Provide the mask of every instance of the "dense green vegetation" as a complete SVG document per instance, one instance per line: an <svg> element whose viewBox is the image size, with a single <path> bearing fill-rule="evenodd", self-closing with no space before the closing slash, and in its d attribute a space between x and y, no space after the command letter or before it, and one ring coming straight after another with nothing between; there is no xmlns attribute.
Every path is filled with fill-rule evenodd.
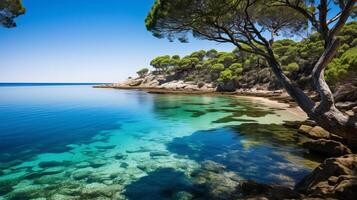
<svg viewBox="0 0 357 200"><path fill-rule="evenodd" d="M213 49L208 51L200 50L181 58L177 55L171 56L167 55L158 57L154 59L150 63L157 73L168 75L173 75L182 74L181 79L188 81L192 81L199 82L204 81L209 82L222 83L231 81L238 82L242 79L246 72L256 68L268 68L267 63L264 57L251 53L244 52L236 49L231 52L218 52ZM284 73L294 80L296 80L305 74L309 74L323 50L323 42L317 33L311 35L306 39L299 42L288 39L278 40L274 42L273 47L274 52L282 67ZM342 45L335 58L328 66L325 74L326 78L331 84L335 84L339 82L347 79L353 75L357 70L357 22L354 21L347 24L342 30L340 34Z"/></svg>
<svg viewBox="0 0 357 200"><path fill-rule="evenodd" d="M4 25L3 26L8 28L15 27L16 25L16 23L14 21L15 18L25 13L25 9L22 4L22 1L20 0L1 0L0 3L0 25Z"/></svg>

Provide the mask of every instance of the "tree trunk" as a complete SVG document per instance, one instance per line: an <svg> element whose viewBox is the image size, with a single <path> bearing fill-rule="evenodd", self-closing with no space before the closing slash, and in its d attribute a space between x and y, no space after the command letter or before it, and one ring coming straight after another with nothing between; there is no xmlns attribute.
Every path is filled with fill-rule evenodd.
<svg viewBox="0 0 357 200"><path fill-rule="evenodd" d="M326 48L325 52L322 55L315 67L313 76L315 85L321 96L321 102L317 103L313 102L298 86L294 85L291 81L283 72L280 67L280 65L277 61L274 56L266 58L274 74L281 83L288 93L310 118L316 121L318 125L319 125L328 131L344 138L353 146L357 147L357 117L353 118L338 110L335 106L333 96L329 88L324 79L323 75L324 69L332 58L338 46L334 46L333 48Z"/></svg>
<svg viewBox="0 0 357 200"><path fill-rule="evenodd" d="M317 122L317 124L332 133L340 136L346 139L350 145L351 146L355 148L357 147L357 117L351 117L340 111L333 105L332 105L329 110L322 113L314 112L308 113L308 116Z"/></svg>

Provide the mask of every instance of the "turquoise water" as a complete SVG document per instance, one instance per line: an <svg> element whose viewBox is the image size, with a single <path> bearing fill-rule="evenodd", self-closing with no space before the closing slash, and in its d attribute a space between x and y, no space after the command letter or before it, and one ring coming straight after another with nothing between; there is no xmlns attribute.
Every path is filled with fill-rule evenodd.
<svg viewBox="0 0 357 200"><path fill-rule="evenodd" d="M248 98L209 96L156 95L138 91L133 91L106 89L94 89L89 85L25 86L17 85L0 87L0 199L185 199L194 198L227 199L240 180L251 179L261 182L292 186L318 164L314 159L306 157L300 144L305 138L296 134L296 130L290 129L281 125L284 120L298 120L302 117L278 107L265 105L258 100L252 100Z"/></svg>

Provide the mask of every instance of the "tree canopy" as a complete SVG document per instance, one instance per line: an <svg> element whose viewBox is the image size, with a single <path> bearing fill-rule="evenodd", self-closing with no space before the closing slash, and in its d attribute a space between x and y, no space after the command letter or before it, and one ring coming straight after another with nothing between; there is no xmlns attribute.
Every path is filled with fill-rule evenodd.
<svg viewBox="0 0 357 200"><path fill-rule="evenodd" d="M11 28L16 26L16 24L14 21L15 18L25 13L25 9L22 4L22 1L20 0L1 0L0 3L0 24L5 27L7 28Z"/></svg>
<svg viewBox="0 0 357 200"><path fill-rule="evenodd" d="M181 41L187 41L187 34L192 33L194 37L222 42L229 42L234 44L240 48L250 51L254 50L257 53L264 54L263 42L260 34L265 31L271 32L272 36L281 33L295 33L303 30L307 28L308 20L301 14L288 7L278 6L273 6L278 1L260 0L251 1L233 0L156 0L146 19L146 28L150 31L157 37L165 37L171 40L178 39Z"/></svg>

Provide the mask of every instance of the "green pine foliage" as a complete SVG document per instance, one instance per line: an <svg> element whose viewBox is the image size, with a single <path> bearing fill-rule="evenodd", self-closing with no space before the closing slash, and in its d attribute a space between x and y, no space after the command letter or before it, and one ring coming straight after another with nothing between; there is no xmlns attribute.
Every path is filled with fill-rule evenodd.
<svg viewBox="0 0 357 200"><path fill-rule="evenodd" d="M257 68L268 68L268 64L263 57L250 53L245 52L235 49L231 52L219 52L216 50L212 49L207 51L202 50L194 52L189 55L182 57L177 55L171 56L167 55L158 57L152 60L150 64L159 72L167 75L184 74L183 79L187 81L200 81L205 82L209 81L219 83L219 82L238 81L242 79L247 71ZM289 76L299 73L303 74L307 70L312 70L314 63L316 63L323 50L323 42L318 34L312 34L307 38L299 42L297 41L286 39L275 41L273 44L273 49L276 56L281 65L282 70ZM325 77L331 84L335 84L351 75L356 76L357 66L357 22L350 22L343 28L339 37L342 45L340 47L337 55L328 66L325 72Z"/></svg>

